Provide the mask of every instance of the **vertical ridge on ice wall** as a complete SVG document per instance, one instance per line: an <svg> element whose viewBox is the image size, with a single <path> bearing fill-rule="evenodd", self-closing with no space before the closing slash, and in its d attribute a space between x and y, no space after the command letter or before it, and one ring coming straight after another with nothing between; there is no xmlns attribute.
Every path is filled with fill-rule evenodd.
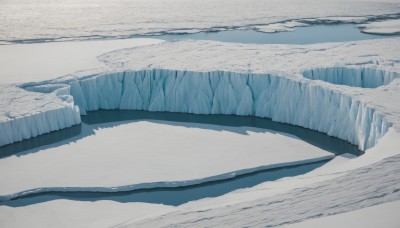
<svg viewBox="0 0 400 228"><path fill-rule="evenodd" d="M105 74L84 79L70 83L72 96L84 115L87 111L102 109L120 109L177 112L203 114L251 115L270 118L275 121L292 124L326 133L357 145L362 150L372 147L387 131L391 124L386 121L383 115L348 95L343 94L318 85L307 83L269 74L247 74L222 71L204 72L178 71L171 70L156 69L152 70L129 71Z"/></svg>

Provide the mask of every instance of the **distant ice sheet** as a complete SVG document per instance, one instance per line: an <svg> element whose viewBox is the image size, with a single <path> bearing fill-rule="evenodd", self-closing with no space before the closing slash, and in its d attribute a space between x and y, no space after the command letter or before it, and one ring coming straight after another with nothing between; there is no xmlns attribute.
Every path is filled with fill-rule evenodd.
<svg viewBox="0 0 400 228"><path fill-rule="evenodd" d="M260 25L264 25L296 19L310 19L310 23L320 23L321 19L327 23L334 22L359 22L362 17L369 18L375 18L384 15L399 13L400 2L396 0L373 0L369 1L355 0L351 1L343 0L302 0L301 4L296 0L217 0L167 0L139 0L131 1L117 0L113 1L99 0L56 0L52 1L42 0L19 0L15 1L2 1L0 9L0 42L38 42L97 39L124 38L139 34L156 34L172 32L214 31L226 28L248 27ZM272 27L270 26L264 31L271 31ZM277 31L281 30L280 26Z"/></svg>

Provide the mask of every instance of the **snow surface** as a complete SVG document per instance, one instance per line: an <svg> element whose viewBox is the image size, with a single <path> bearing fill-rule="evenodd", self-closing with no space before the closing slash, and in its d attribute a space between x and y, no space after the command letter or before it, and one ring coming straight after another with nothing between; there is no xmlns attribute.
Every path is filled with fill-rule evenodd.
<svg viewBox="0 0 400 228"><path fill-rule="evenodd" d="M203 124L191 124L160 121L141 121L137 122L121 122L96 125L82 125L82 134L54 145L45 146L31 151L25 151L19 156L8 157L0 160L0 199L4 199L32 193L52 190L71 191L117 191L152 187L181 186L234 177L234 176L259 170L313 162L332 158L333 154L311 145L291 135L250 127L227 127Z"/></svg>
<svg viewBox="0 0 400 228"><path fill-rule="evenodd" d="M61 228L82 227L89 228L91 227L96 228L109 227L122 221L133 220L133 221L163 213L168 212L171 207L162 205L139 203L118 203L111 201L81 202L65 200L57 200L49 202L22 207L14 208L6 206L0 206L0 227L24 228L28 227L32 228L55 227Z"/></svg>
<svg viewBox="0 0 400 228"><path fill-rule="evenodd" d="M373 34L388 35L400 34L400 19L392 19L394 20L375 21L364 24L359 25L359 26L362 30L362 32L367 33Z"/></svg>
<svg viewBox="0 0 400 228"><path fill-rule="evenodd" d="M393 202L387 203L345 213L321 218L308 220L303 222L286 226L290 228L298 228L321 227L329 228L344 227L353 227L374 228L378 227L395 228L399 227L400 221L400 217L398 216L398 212L400 208L400 201L395 201Z"/></svg>
<svg viewBox="0 0 400 228"><path fill-rule="evenodd" d="M271 24L293 20L308 20L312 23L328 23L357 21L364 17L368 19L381 18L392 16L398 16L400 3L398 0L323 0L303 0L301 5L297 0L201 0L136 0L132 1L118 0L111 1L103 0L55 0L51 1L45 0L2 0L0 10L0 39L3 43L16 42L41 42L58 40L124 38L137 34L159 34L171 31L206 31L240 27L241 28Z"/></svg>
<svg viewBox="0 0 400 228"><path fill-rule="evenodd" d="M43 43L35 44L0 45L0 84L15 83L19 83L33 81L47 80L51 79L81 70L102 66L96 57L106 52L120 49L160 43L163 40L151 39L135 39L110 40L96 41L74 42Z"/></svg>

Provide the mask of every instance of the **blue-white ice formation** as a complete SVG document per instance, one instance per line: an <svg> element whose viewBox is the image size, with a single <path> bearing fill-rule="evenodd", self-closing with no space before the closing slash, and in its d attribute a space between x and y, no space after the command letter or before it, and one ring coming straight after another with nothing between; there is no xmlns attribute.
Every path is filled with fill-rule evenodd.
<svg viewBox="0 0 400 228"><path fill-rule="evenodd" d="M46 84L30 88L25 88L28 90L45 93L49 93L54 91L54 95L49 97L43 102L41 102L44 107L38 107L38 109L31 109L31 107L21 107L28 110L28 113L16 117L6 114L6 118L2 118L0 122L0 146L27 139L53 131L73 126L80 123L81 119L79 113L79 108L74 104L74 100L69 91L69 87L65 85ZM10 88L16 93L21 93L23 90L16 88ZM60 104L51 105L53 99L60 100ZM40 96L30 99L34 102L41 99ZM24 94L21 96L30 96ZM17 99L15 96L13 99Z"/></svg>
<svg viewBox="0 0 400 228"><path fill-rule="evenodd" d="M69 111L78 112L84 114L88 111L103 109L117 109L179 112L201 114L218 114L251 115L270 118L275 121L296 125L326 133L357 145L362 151L376 145L377 140L383 136L391 125L382 115L370 107L349 95L341 93L315 83L310 83L306 80L299 80L268 74L236 73L223 71L203 72L181 71L159 69L147 70L116 72L97 75L65 82L64 86L59 84L32 86L24 88L32 91L49 92L62 90L64 94L69 92L79 109L71 107ZM376 70L371 72L378 76L376 82L371 79L358 81L351 85L373 87L391 81L380 76L386 73ZM346 72L343 68L337 69L327 68L310 71L304 75L315 77L319 75L328 75L325 80L331 80L331 75L338 75L331 72ZM37 125L28 124L20 124L19 128L28 128L20 131L25 134ZM5 144L20 140L21 137L13 135L13 139L1 144ZM59 114L56 119L59 123L67 118ZM354 82L343 80L338 84L349 84ZM56 129L52 126L47 132ZM42 113L48 117L49 113Z"/></svg>

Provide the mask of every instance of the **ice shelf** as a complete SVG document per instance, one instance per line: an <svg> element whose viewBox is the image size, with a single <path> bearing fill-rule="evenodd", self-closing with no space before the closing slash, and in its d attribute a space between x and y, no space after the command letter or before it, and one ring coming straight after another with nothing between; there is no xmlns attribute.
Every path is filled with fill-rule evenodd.
<svg viewBox="0 0 400 228"><path fill-rule="evenodd" d="M270 118L275 121L296 125L326 133L354 144L363 150L374 146L393 124L398 124L399 119L396 115L399 103L389 97L399 92L397 79L399 64L397 53L399 39L380 40L310 45L241 45L207 41L190 41L168 42L152 46L122 50L105 54L98 58L108 67L86 71L49 81L20 84L18 90L34 95L23 96L38 106L38 113L27 110L7 93L2 92L4 110L0 127L3 135L0 146L79 123L79 114L100 109L114 109L160 111L206 114L247 115ZM28 121L33 116L51 121L36 127L41 122L32 119L35 123ZM37 102L37 95L52 101L44 105ZM363 87L378 87L374 89L356 88L332 84L341 84ZM19 108L25 112L15 118L12 113ZM12 110L6 105L10 102L16 106ZM308 79L308 78L325 80L331 83ZM305 53L309 56L306 62L304 58ZM240 61L244 58L252 62ZM57 111L52 108L56 103ZM380 101L385 100L385 106Z"/></svg>

